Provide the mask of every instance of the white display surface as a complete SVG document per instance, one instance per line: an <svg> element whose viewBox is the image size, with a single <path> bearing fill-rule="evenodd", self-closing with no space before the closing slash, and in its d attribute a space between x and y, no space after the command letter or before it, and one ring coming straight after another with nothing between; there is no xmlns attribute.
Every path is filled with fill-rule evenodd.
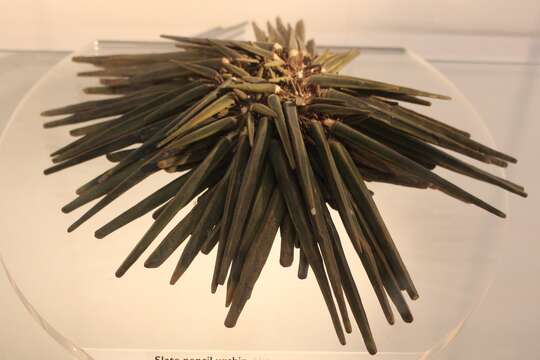
<svg viewBox="0 0 540 360"><path fill-rule="evenodd" d="M176 259L172 257L160 270L147 270L140 261L123 279L115 279L114 271L151 222L149 218L141 219L103 240L93 239L93 230L168 180L167 175L150 179L126 194L74 234L68 235L64 230L79 214L61 215L59 208L74 196L74 189L108 165L103 159L48 177L42 176L42 169L48 166L48 154L69 140L66 129L43 130L38 114L42 110L86 99L79 90L88 82L73 75L84 67L65 60L37 85L17 111L0 145L0 163L4 169L0 184L6 190L0 211L3 215L4 235L0 244L4 259L15 281L36 310L63 335L100 359L110 349L149 349L148 354L170 356L163 349L204 350L206 354L221 350L290 357L300 352L311 352L310 358L341 355L357 358L364 350L359 332L355 330L346 347L339 346L320 293L312 276L302 282L295 278L296 269L282 269L277 262L277 245L235 330L227 329L222 325L225 314L223 290L212 296L208 290L214 258L202 255L176 286L167 285ZM361 267L348 243L346 247L379 349L393 358L399 358L400 354L414 356L444 344L455 332L487 288L490 267L503 222L479 209L458 202L434 191L420 191L384 185L371 185L376 200L417 285L421 298L410 305L416 321L412 324L387 325ZM400 51L367 51L344 72L351 74L447 94L455 98L450 102L438 102L424 112L469 131L478 140L490 144L489 136L482 122L463 97L431 67L409 53ZM452 174L457 183L504 210L505 195L502 190ZM97 53L129 51L121 44L108 43L95 49Z"/></svg>

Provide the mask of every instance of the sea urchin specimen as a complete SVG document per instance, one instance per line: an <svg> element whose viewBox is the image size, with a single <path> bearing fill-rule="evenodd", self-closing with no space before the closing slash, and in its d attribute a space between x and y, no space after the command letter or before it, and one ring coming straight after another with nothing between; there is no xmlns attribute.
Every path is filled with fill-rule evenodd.
<svg viewBox="0 0 540 360"><path fill-rule="evenodd" d="M328 207L337 210L389 323L394 323L392 301L404 322L413 320L403 292L415 300L419 295L373 200L365 181L385 182L405 186L436 189L504 218L502 212L431 171L439 166L500 187L525 197L524 188L469 164L442 150L447 149L487 163L505 167L517 159L472 140L468 133L399 105L404 102L430 106L426 98L443 99L447 96L337 73L359 54L354 50L341 53L317 52L313 40L306 41L303 21L287 26L278 18L275 26L269 23L266 32L254 25L256 42L167 36L179 50L167 53L77 57L73 61L93 64L100 69L79 74L100 77L103 86L85 89L87 93L116 94L120 96L80 103L44 112L46 116L69 115L45 124L45 128L107 118L70 131L78 139L51 154L55 165L44 171L49 174L104 155L115 165L77 189L77 197L61 209L69 213L85 204L99 200L68 229L72 231L138 183L163 169L170 174L173 180L95 231L99 239L151 211L156 219L115 273L118 278L124 275L181 209L197 198L192 210L165 236L143 264L148 268L158 267L186 241L170 282L174 285L199 253L207 254L217 247L211 290L226 283L227 327L235 325L265 264L278 230L281 234L280 264L290 267L297 247L299 255L298 277L304 278L311 267L322 293L340 342L345 344L345 332L352 332L347 302L370 354L377 351L357 287Z"/></svg>

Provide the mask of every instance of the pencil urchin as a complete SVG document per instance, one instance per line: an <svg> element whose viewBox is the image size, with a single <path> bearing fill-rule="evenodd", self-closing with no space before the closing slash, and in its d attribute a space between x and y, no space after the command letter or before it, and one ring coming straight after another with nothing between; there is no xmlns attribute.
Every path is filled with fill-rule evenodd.
<svg viewBox="0 0 540 360"><path fill-rule="evenodd" d="M399 105L404 102L430 106L425 98L444 99L448 97L401 86L337 74L341 69L358 55L357 51L316 53L314 40L307 41L302 20L293 27L278 18L274 26L268 22L266 33L254 24L255 42L167 36L179 49L168 53L75 57L74 61L93 64L100 69L79 74L100 77L103 86L85 89L87 93L116 94L120 96L80 103L44 112L46 116L69 115L44 124L46 128L107 118L70 131L78 139L51 154L54 166L44 171L49 174L104 155L115 165L77 189L77 197L61 209L69 213L85 204L99 200L68 229L72 231L138 183L162 169L170 173L173 180L95 231L100 239L151 211L155 220L116 272L117 278L124 275L181 209L196 199L192 209L164 238L144 262L145 267L158 267L186 241L170 281L174 285L199 253L217 252L211 284L212 292L226 283L227 327L234 327L265 264L278 230L281 235L280 264L290 267L297 247L299 260L298 276L304 279L310 267L321 290L340 343L345 343L344 331L352 332L347 302L370 354L377 352L367 318L328 206L336 210L362 263L389 324L395 322L391 302L405 322L413 321L403 291L414 301L419 295L365 183L372 181L419 188L433 188L504 218L504 213L431 171L437 166L501 187L524 197L523 187L477 168L440 149L447 149L499 167L517 161L512 157L472 140L468 133Z"/></svg>

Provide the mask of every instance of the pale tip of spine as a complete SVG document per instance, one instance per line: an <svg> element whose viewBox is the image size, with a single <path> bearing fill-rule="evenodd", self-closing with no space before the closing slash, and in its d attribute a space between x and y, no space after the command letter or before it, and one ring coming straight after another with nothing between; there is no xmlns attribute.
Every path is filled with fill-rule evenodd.
<svg viewBox="0 0 540 360"><path fill-rule="evenodd" d="M322 121L323 125L327 127L331 127L333 124L334 126L335 120L330 119L326 119Z"/></svg>

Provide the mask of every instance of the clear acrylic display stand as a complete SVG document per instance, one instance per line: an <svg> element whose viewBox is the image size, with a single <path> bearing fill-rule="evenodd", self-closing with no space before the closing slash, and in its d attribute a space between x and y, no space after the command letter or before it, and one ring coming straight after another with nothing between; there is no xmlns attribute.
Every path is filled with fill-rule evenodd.
<svg viewBox="0 0 540 360"><path fill-rule="evenodd" d="M74 197L74 189L108 167L107 160L98 159L51 176L44 176L42 170L50 165L49 154L71 140L67 128L43 129L39 114L43 110L98 97L83 94L80 89L94 83L94 79L75 77L76 72L87 70L87 66L71 63L70 56L53 68L26 96L14 114L0 142L1 192L0 208L2 231L0 250L15 291L46 331L80 358L107 359L182 359L187 358L286 359L415 359L431 357L453 339L474 307L480 303L490 284L492 266L504 224L503 220L432 190L424 191L381 184L368 184L420 293L420 299L409 303L416 320L411 325L398 321L392 326L387 324L361 265L348 241L344 242L379 351L375 358L366 353L359 331L355 328L345 347L339 344L319 290L312 274L305 280L297 280L295 266L285 269L278 264L279 245L275 245L251 299L234 330L225 328L224 290L210 294L210 284L214 255L200 255L176 286L169 285L168 280L177 259L176 254L159 269L145 269L140 261L121 279L115 278L114 271L151 223L149 215L100 240L92 236L95 229L170 179L170 173L153 176L124 195L74 233L68 234L65 228L82 213L62 214L59 208ZM493 145L484 123L461 93L435 69L417 56L404 49L360 48L361 56L346 68L344 73L408 86L452 96L453 101L435 101L433 105L419 110L470 132L476 140ZM98 42L81 52L85 54L127 53L171 50L170 43ZM503 210L506 206L506 196L502 190L458 175L438 170L441 174ZM341 225L342 240L348 239Z"/></svg>

